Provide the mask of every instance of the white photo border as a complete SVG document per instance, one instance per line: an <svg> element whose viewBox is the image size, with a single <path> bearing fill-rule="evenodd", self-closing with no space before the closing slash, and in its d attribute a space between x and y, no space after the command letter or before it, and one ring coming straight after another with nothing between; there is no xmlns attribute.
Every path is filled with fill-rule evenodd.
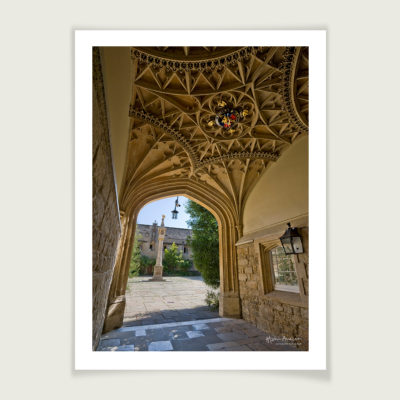
<svg viewBox="0 0 400 400"><path fill-rule="evenodd" d="M75 370L326 370L326 365L326 31L322 30L77 30L75 34ZM309 288L309 351L305 352L109 352L92 352L92 46L187 46L309 46L309 92L310 100L309 123L309 213L310 240L309 269L310 273Z"/></svg>

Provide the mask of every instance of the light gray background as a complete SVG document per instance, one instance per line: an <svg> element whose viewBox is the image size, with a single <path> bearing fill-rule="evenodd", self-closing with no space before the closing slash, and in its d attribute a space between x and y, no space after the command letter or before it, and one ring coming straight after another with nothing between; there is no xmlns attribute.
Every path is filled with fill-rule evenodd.
<svg viewBox="0 0 400 400"><path fill-rule="evenodd" d="M396 1L233 1L218 2L214 0L201 1L73 1L63 2L36 0L3 4L0 17L1 41L0 55L1 133L0 156L1 169L1 291L1 391L6 399L114 399L125 398L168 399L253 398L308 399L393 398L398 388L399 326L398 296L399 288L399 144L399 11ZM73 372L73 92L73 29L191 28L246 29L328 29L328 372Z"/></svg>

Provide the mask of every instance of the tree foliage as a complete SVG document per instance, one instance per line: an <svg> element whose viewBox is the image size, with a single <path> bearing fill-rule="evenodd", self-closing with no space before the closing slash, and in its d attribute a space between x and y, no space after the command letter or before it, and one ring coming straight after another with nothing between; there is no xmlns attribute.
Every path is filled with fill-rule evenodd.
<svg viewBox="0 0 400 400"><path fill-rule="evenodd" d="M187 275L189 269L192 263L188 260L184 260L183 257L182 251L179 251L178 247L174 242L169 248L165 249L163 259L164 272L167 274L172 274Z"/></svg>
<svg viewBox="0 0 400 400"><path fill-rule="evenodd" d="M154 266L156 262L156 260L155 258L151 258L145 255L141 255L140 262L140 275L149 274Z"/></svg>
<svg viewBox="0 0 400 400"><path fill-rule="evenodd" d="M174 243L169 247L171 248L166 248L164 252L163 261L164 270L169 273L175 271L173 270L179 269L179 267L183 262L183 258L182 253L178 250L178 246Z"/></svg>
<svg viewBox="0 0 400 400"><path fill-rule="evenodd" d="M142 237L142 236L136 229L133 248L130 261L129 276L130 277L137 276L140 274L141 260L141 252L140 248L139 241Z"/></svg>
<svg viewBox="0 0 400 400"><path fill-rule="evenodd" d="M193 254L194 263L196 267L201 274L206 284L212 287L217 288L220 282L219 275L219 244L218 223L212 214L203 207L193 201L189 200L186 205L185 210L190 216L190 220L186 221L193 231L193 235L190 240L190 244Z"/></svg>

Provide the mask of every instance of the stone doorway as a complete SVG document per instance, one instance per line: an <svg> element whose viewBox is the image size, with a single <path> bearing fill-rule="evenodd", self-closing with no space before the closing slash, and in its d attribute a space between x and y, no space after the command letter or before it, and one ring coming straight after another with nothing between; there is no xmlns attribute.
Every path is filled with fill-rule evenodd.
<svg viewBox="0 0 400 400"><path fill-rule="evenodd" d="M129 273L125 294L125 307L123 321L124 326L137 326L216 318L219 317L218 300L220 279L219 256L219 229L217 221L213 215L198 203L182 196L177 198L166 197L147 203L137 214L134 242L130 259ZM213 295L216 302L211 308L207 303L207 295ZM162 216L161 223L157 223L157 215ZM208 258L198 257L206 251ZM191 247L197 243L196 254ZM171 212L174 204L176 208ZM203 230L206 224L207 230Z"/></svg>

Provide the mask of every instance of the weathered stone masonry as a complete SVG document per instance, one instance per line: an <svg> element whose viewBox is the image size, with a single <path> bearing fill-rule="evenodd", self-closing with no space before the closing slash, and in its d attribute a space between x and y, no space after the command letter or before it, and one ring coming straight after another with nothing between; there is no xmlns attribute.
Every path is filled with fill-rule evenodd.
<svg viewBox="0 0 400 400"><path fill-rule="evenodd" d="M239 280L239 286L243 319L254 323L257 327L274 335L279 336L284 336L288 338L301 338L301 343L300 348L304 350L308 350L308 298L307 294L308 290L307 266L308 262L308 242L305 228L303 229L302 234L306 252L298 257L296 264L296 269L298 277L300 289L300 293L293 293L273 290L269 291L265 286L265 280L262 275L269 272L269 266L262 265L263 263L258 250L261 241L255 241L250 244L241 245L237 248ZM301 289L306 287L306 291Z"/></svg>
<svg viewBox="0 0 400 400"><path fill-rule="evenodd" d="M93 251L92 255L93 283L93 302L92 306L93 314L93 331L92 344L94 350L97 346L103 327L108 293L111 282L118 243L121 231L117 196L114 177L105 101L100 56L98 48L94 48L93 55L93 190L92 195L93 223Z"/></svg>
<svg viewBox="0 0 400 400"><path fill-rule="evenodd" d="M157 252L156 254L158 239L158 226L155 221L152 225L142 224L136 224L136 230L140 235L139 242L141 254L155 259ZM192 236L192 230L190 229L171 227L166 227L166 233L164 242L164 246L168 248L174 243L178 246L178 250L181 251L184 259L191 259L192 257L191 249L188 243L188 239Z"/></svg>

